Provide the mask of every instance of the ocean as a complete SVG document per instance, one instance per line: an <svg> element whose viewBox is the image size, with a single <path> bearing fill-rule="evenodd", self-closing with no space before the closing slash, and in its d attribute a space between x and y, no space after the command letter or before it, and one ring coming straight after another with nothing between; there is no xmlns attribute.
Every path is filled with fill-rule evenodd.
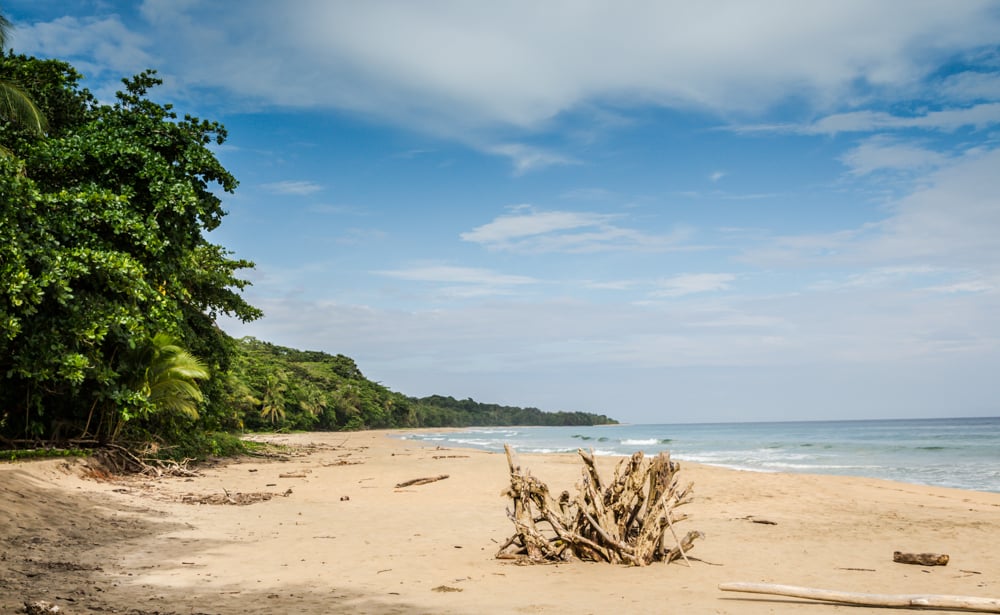
<svg viewBox="0 0 1000 615"><path fill-rule="evenodd" d="M1000 493L1000 417L935 419L687 424L625 425L586 427L496 427L402 433L399 437L442 445L501 451L506 442L522 453L574 453L578 448L591 449L598 455L625 456L640 450L651 456L667 449L675 459L744 470L862 476L912 483Z"/></svg>

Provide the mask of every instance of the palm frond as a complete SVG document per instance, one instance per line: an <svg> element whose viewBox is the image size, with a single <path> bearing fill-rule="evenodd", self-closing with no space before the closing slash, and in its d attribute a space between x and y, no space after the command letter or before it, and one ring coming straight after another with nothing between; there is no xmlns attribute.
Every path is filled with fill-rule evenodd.
<svg viewBox="0 0 1000 615"><path fill-rule="evenodd" d="M0 115L9 121L22 125L38 135L43 135L48 127L46 118L34 103L25 91L15 84L4 80L0 80Z"/></svg>
<svg viewBox="0 0 1000 615"><path fill-rule="evenodd" d="M148 393L148 401L158 409L178 412L193 418L198 418L197 405L205 399L196 381L209 379L210 375L209 370L202 361L176 344L169 336L161 333L156 335L141 352L148 362L145 378L145 389Z"/></svg>

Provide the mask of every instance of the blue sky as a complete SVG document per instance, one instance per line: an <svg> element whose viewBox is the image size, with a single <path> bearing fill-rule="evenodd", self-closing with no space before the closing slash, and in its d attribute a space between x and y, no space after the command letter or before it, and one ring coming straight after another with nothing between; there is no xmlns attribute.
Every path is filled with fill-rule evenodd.
<svg viewBox="0 0 1000 615"><path fill-rule="evenodd" d="M1 6L16 27L10 42L16 51L68 60L86 75L86 86L108 101L124 76L155 67L166 82L154 97L227 126L231 138L217 153L242 184L225 202L230 214L211 239L258 263L246 297L268 315L256 323L222 322L226 331L285 345L350 355L367 376L407 395L441 394L505 404L600 412L631 422L668 422L1000 415L1000 3L995 1L619 2L310 1L276 2L6 0Z"/></svg>

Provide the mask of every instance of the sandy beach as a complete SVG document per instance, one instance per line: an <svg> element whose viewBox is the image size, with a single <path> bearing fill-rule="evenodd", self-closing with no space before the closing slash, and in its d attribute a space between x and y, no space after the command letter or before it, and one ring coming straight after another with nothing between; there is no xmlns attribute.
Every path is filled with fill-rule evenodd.
<svg viewBox="0 0 1000 615"><path fill-rule="evenodd" d="M53 460L0 465L0 613L16 612L25 601L46 600L68 613L110 612L139 614L336 613L590 613L631 612L712 613L883 613L887 610L718 591L719 583L740 581L789 584L856 592L904 594L928 593L1000 598L1000 494L929 487L858 478L743 472L685 463L680 476L695 483L695 501L684 508L691 518L678 527L706 534L690 554L695 561L636 568L590 563L524 566L497 560L494 552L513 531L501 492L509 483L504 455L474 450L436 448L393 437L387 432L278 435L268 439L303 451L284 460L251 458L204 467L198 477L98 479L88 476L86 461ZM573 487L583 467L575 455L519 456L520 463L556 491ZM952 559L946 567L927 567L893 563L893 551L947 553ZM448 479L399 489L394 486L409 479L447 474ZM609 477L617 460L604 457L602 468ZM230 503L258 499L248 506Z"/></svg>

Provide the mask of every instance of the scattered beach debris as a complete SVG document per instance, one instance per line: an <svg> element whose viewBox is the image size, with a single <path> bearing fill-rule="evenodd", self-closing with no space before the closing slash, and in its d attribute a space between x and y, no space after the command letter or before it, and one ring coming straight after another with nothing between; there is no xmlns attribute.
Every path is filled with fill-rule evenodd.
<svg viewBox="0 0 1000 615"><path fill-rule="evenodd" d="M893 555L893 561L897 563L911 564L925 566L946 566L951 558L947 554L925 553L907 553L895 551Z"/></svg>
<svg viewBox="0 0 1000 615"><path fill-rule="evenodd" d="M234 505L243 506L268 501L275 496L280 495L287 497L292 493L290 489L282 494L278 494L269 492L254 492L246 493L238 492L232 493L224 489L222 494L214 494L202 495L189 493L181 496L180 501L186 504L211 505Z"/></svg>
<svg viewBox="0 0 1000 615"><path fill-rule="evenodd" d="M1000 613L1000 599L950 595L892 594L872 594L820 589L788 585L740 582L719 584L719 590L726 591L766 594L872 607L915 607L950 610Z"/></svg>
<svg viewBox="0 0 1000 615"><path fill-rule="evenodd" d="M279 473L278 478L305 478L310 471L308 469L303 471L289 472L283 473Z"/></svg>
<svg viewBox="0 0 1000 615"><path fill-rule="evenodd" d="M691 501L693 482L681 487L677 477L680 467L665 451L648 462L640 450L618 464L613 481L605 488L596 468L592 451L577 450L584 463L583 475L575 497L565 490L556 501L550 496L549 487L516 465L510 445L505 445L512 486L501 494L512 498L513 509L506 512L517 530L497 552L496 558L516 560L521 563L551 563L576 559L642 566L658 561L670 562L682 558L688 562L686 554L692 547L695 539L705 537L700 531L690 531L682 539L677 536L673 525L688 518L686 514L676 512L676 508ZM668 547L668 535L673 537L674 547Z"/></svg>
<svg viewBox="0 0 1000 615"><path fill-rule="evenodd" d="M321 463L322 467L346 466L349 465L360 465L364 463L363 461L357 460L338 459L337 461L326 463L327 462Z"/></svg>
<svg viewBox="0 0 1000 615"><path fill-rule="evenodd" d="M433 477L426 477L413 479L396 484L395 487L397 489L406 487L426 484L442 480L449 478L450 475L444 474Z"/></svg>
<svg viewBox="0 0 1000 615"><path fill-rule="evenodd" d="M765 525L778 525L778 523L774 521L762 518L757 517L752 515L736 518L736 520L744 520L749 521L753 523Z"/></svg>
<svg viewBox="0 0 1000 615"><path fill-rule="evenodd" d="M461 588L459 588L443 585L441 585L436 587L432 588L432 591L439 592L460 592L465 591Z"/></svg>
<svg viewBox="0 0 1000 615"><path fill-rule="evenodd" d="M62 609L58 606L45 601L26 602L24 604L25 610L23 611L29 615L41 615L57 613L63 613Z"/></svg>

